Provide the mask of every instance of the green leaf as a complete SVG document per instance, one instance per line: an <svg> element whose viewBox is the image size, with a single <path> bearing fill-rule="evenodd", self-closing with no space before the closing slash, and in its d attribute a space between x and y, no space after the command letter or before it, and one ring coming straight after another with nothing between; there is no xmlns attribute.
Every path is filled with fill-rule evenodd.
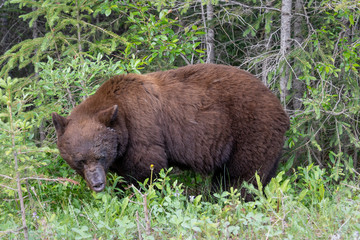
<svg viewBox="0 0 360 240"><path fill-rule="evenodd" d="M163 19L165 15L166 17L167 13L167 10L162 10L164 11L161 11L159 15L159 19Z"/></svg>
<svg viewBox="0 0 360 240"><path fill-rule="evenodd" d="M121 204L121 211L120 216L122 216L125 211L127 207L129 202L129 198L127 197L125 198L124 198Z"/></svg>
<svg viewBox="0 0 360 240"><path fill-rule="evenodd" d="M105 12L105 16L109 16L111 13L112 12L110 8L108 8Z"/></svg>
<svg viewBox="0 0 360 240"><path fill-rule="evenodd" d="M246 37L250 32L250 28L246 29L243 33L243 37Z"/></svg>
<svg viewBox="0 0 360 240"><path fill-rule="evenodd" d="M198 195L193 201L193 203L196 207L198 205L202 198L202 195Z"/></svg>
<svg viewBox="0 0 360 240"><path fill-rule="evenodd" d="M349 21L351 26L354 26L354 19L353 15L350 15L349 17Z"/></svg>
<svg viewBox="0 0 360 240"><path fill-rule="evenodd" d="M305 190L302 190L298 196L298 200L299 202L302 201L307 194L309 190L307 189L303 189Z"/></svg>
<svg viewBox="0 0 360 240"><path fill-rule="evenodd" d="M258 188L260 193L262 193L263 185L262 185L260 177L256 171L255 176Z"/></svg>
<svg viewBox="0 0 360 240"><path fill-rule="evenodd" d="M323 184L322 183L319 187L319 191L320 199L319 198L320 201L324 199L325 193L325 189ZM337 180L337 178L334 179Z"/></svg>
<svg viewBox="0 0 360 240"><path fill-rule="evenodd" d="M271 29L271 26L269 22L268 21L265 25L265 31L266 33L270 33Z"/></svg>

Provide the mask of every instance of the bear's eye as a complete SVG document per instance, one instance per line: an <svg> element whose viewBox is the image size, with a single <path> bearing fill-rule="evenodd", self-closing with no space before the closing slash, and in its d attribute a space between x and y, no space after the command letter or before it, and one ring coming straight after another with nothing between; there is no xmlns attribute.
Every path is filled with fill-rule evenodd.
<svg viewBox="0 0 360 240"><path fill-rule="evenodd" d="M99 154L96 158L96 160L100 162L105 161L106 155L103 153Z"/></svg>
<svg viewBox="0 0 360 240"><path fill-rule="evenodd" d="M77 161L79 166L82 166L86 165L86 161L82 159L83 160L79 160Z"/></svg>

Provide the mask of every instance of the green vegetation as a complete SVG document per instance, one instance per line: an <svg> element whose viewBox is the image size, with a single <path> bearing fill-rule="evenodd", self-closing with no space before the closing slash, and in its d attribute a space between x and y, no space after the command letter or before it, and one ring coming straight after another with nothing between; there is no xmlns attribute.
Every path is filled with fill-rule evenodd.
<svg viewBox="0 0 360 240"><path fill-rule="evenodd" d="M36 182L32 184L26 201L29 207L28 218L29 235L34 239L144 239L268 239L329 239L337 237L340 239L357 238L360 226L360 193L358 183L345 181L336 184L318 167L311 166L300 170L297 175L290 178L284 176L282 171L265 190L267 198L260 193L256 201L244 203L239 198L239 194L237 190L219 193L213 196L199 195L194 196L184 194L184 187L173 177L169 177L168 172L161 172L161 177L151 183L146 184L140 189L132 187L123 192L116 191L114 186L118 178L110 175L111 183L105 192L97 194L88 190L84 182L78 176L74 177L81 184L65 181L61 183L48 183ZM18 206L16 201L6 201L1 204L2 211L0 225L2 229L12 229L17 227L19 223L17 218ZM16 234L7 234L6 238L16 238ZM293 184L296 179L297 183Z"/></svg>
<svg viewBox="0 0 360 240"><path fill-rule="evenodd" d="M280 23L282 1L213 1L177 1L173 0L155 1L114 1L80 0L38 1L10 0L0 4L0 234L0 238L9 239L154 239L360 239L360 142L359 138L360 94L359 66L360 62L360 7L358 1L293 1L290 47L283 53L279 34L285 27ZM182 173L171 169L162 171L158 179L149 179L136 188L117 189L117 183L123 181L119 176L108 174L108 186L103 193L90 192L85 183L59 156L55 143L55 135L50 116L53 111L66 115L77 104L96 91L97 87L111 76L130 72L141 73L169 69L190 64L208 61L238 66L255 74L280 97L291 118L291 128L288 132L281 166L278 174L264 190L244 185L256 195L253 202L243 202L237 190L209 194L208 178L188 172ZM216 33L211 42L210 29ZM215 59L208 58L214 50Z"/></svg>

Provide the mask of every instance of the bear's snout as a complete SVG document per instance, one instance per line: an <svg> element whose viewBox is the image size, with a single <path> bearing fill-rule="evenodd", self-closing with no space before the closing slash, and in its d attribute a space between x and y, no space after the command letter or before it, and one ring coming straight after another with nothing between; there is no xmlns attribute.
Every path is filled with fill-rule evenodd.
<svg viewBox="0 0 360 240"><path fill-rule="evenodd" d="M103 191L106 185L106 179L105 172L104 168L100 165L95 165L97 166L92 166L86 167L84 171L85 179L89 186L93 191L99 192Z"/></svg>

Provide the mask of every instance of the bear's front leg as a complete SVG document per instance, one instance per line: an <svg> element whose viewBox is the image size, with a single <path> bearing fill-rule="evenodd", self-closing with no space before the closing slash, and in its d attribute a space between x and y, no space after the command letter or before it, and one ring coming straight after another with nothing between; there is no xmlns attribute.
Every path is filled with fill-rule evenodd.
<svg viewBox="0 0 360 240"><path fill-rule="evenodd" d="M161 169L169 167L168 166L167 154L162 146L154 145L137 145L138 147L129 149L122 162L121 172L125 179L133 183L137 181L143 182L147 178L151 177L151 172L152 170L154 179Z"/></svg>

